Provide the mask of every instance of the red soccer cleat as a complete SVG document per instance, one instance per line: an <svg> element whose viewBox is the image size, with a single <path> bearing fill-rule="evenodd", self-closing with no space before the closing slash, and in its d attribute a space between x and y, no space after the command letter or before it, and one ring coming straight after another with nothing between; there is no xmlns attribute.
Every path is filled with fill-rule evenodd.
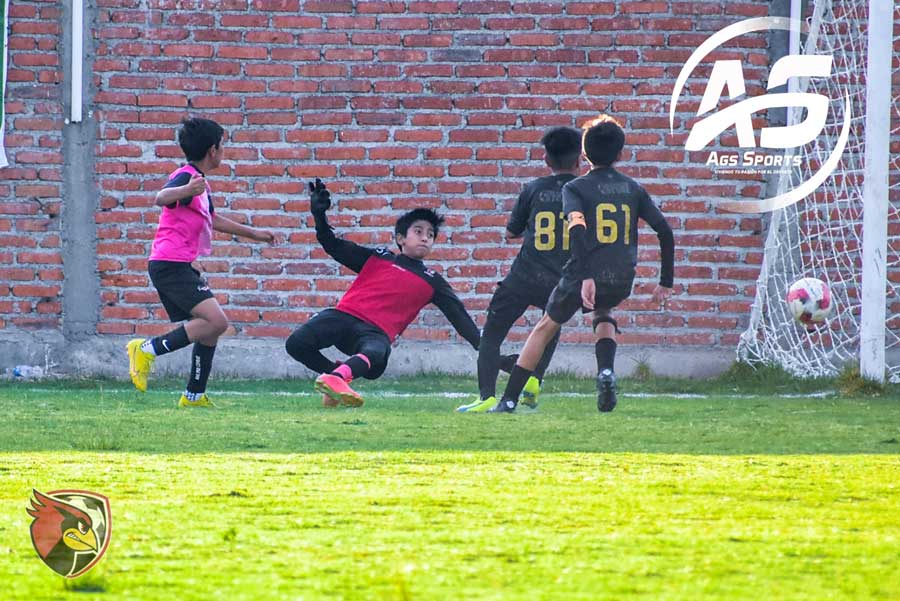
<svg viewBox="0 0 900 601"><path fill-rule="evenodd" d="M358 407L362 406L364 401L362 397L350 387L348 383L339 376L332 374L322 374L315 380L315 390L334 399L338 399L343 406Z"/></svg>

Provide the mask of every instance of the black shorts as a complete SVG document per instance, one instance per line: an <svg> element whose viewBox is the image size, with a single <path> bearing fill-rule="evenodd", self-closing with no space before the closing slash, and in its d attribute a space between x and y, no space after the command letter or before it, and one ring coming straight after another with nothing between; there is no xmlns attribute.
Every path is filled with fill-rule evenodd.
<svg viewBox="0 0 900 601"><path fill-rule="evenodd" d="M372 361L371 368L364 378L375 379L382 375L386 367L391 351L391 341L385 332L379 328L343 311L331 308L315 314L303 327L311 329L319 343L319 349L333 346L346 355L350 356L359 353L365 354Z"/></svg>
<svg viewBox="0 0 900 601"><path fill-rule="evenodd" d="M192 309L202 302L214 296L205 280L201 277L200 272L193 268L190 263L154 260L149 262L148 270L150 278L171 321L178 322L190 319Z"/></svg>
<svg viewBox="0 0 900 601"><path fill-rule="evenodd" d="M507 298L514 298L521 304L525 304L519 315L520 316L530 305L541 309L545 308L549 297L559 278L554 278L550 281L542 280L537 276L528 279L511 272L502 282L498 282L498 286L491 301L493 305L496 299L498 303L508 304Z"/></svg>
<svg viewBox="0 0 900 601"><path fill-rule="evenodd" d="M595 282L596 288L594 303L594 311L608 312L630 296L635 275L633 270L621 271L599 268L591 274ZM553 321L562 324L572 318L580 308L584 314L590 312L583 307L581 296L582 279L572 275L571 270L564 270L564 274L548 300L546 312Z"/></svg>

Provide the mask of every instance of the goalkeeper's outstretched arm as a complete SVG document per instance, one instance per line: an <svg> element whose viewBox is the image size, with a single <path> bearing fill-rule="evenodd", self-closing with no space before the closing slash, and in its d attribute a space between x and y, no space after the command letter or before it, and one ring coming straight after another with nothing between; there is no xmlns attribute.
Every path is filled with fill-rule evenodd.
<svg viewBox="0 0 900 601"><path fill-rule="evenodd" d="M480 343L480 331L466 310L462 302L446 281L441 278L435 285L435 291L432 301L448 319L455 330L477 350Z"/></svg>
<svg viewBox="0 0 900 601"><path fill-rule="evenodd" d="M316 236L318 241L326 252L336 260L353 271L359 273L368 259L374 254L374 250L337 237L327 220L326 213L331 205L330 193L323 182L318 177L314 183L309 181L310 199L310 208L315 222Z"/></svg>

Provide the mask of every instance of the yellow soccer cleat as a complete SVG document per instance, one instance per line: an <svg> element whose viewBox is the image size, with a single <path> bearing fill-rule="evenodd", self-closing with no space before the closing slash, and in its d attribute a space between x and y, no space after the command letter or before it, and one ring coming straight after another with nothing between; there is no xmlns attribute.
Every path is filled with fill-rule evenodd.
<svg viewBox="0 0 900 601"><path fill-rule="evenodd" d="M210 400L208 396L204 393L198 400L194 401L189 400L184 394L182 394L178 403L179 408L190 408L194 407L209 408L216 408L216 405Z"/></svg>
<svg viewBox="0 0 900 601"><path fill-rule="evenodd" d="M127 343L127 351L129 359L129 370L132 382L137 389L142 392L146 392L147 388L147 379L156 357L153 355L142 350L141 346L145 341L145 339L133 339Z"/></svg>
<svg viewBox="0 0 900 601"><path fill-rule="evenodd" d="M520 400L520 404L532 410L537 409L538 403L538 398L540 391L540 381L534 376L530 376L527 381L522 391Z"/></svg>
<svg viewBox="0 0 900 601"><path fill-rule="evenodd" d="M492 396L485 399L477 399L471 403L457 407L456 411L463 413L479 413L486 412L494 406L497 402L496 397Z"/></svg>

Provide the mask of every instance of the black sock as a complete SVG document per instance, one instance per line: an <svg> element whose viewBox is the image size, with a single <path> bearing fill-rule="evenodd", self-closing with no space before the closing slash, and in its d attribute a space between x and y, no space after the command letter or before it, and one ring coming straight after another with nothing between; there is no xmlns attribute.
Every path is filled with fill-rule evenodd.
<svg viewBox="0 0 900 601"><path fill-rule="evenodd" d="M351 371L353 380L365 375L370 369L370 363L366 360L359 353L348 358L344 363Z"/></svg>
<svg viewBox="0 0 900 601"><path fill-rule="evenodd" d="M598 373L602 372L605 368L614 371L614 363L617 344L615 340L610 338L601 338L595 345L595 351L598 369Z"/></svg>
<svg viewBox="0 0 900 601"><path fill-rule="evenodd" d="M197 394L205 392L212 365L214 355L216 348L215 346L207 346L198 342L194 344L192 355L190 373L186 389L188 392Z"/></svg>
<svg viewBox="0 0 900 601"><path fill-rule="evenodd" d="M190 343L185 327L183 325L163 335L154 338L150 341L157 356L163 355L188 346Z"/></svg>
<svg viewBox="0 0 900 601"><path fill-rule="evenodd" d="M532 374L532 370L525 369L517 364L512 370L505 390L502 399L516 403L528 379Z"/></svg>

